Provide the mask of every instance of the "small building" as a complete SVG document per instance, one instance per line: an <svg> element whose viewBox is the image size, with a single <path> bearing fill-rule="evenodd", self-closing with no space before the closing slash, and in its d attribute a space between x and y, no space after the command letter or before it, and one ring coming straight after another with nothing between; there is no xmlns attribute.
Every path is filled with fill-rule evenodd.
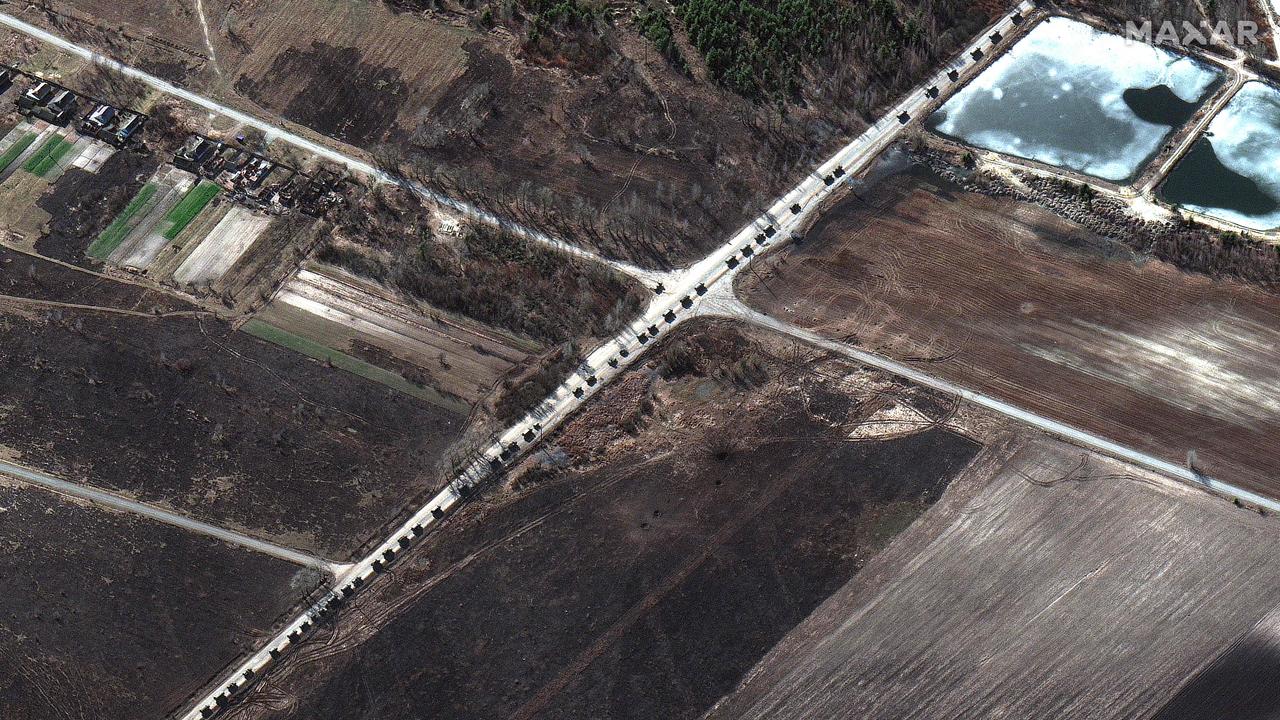
<svg viewBox="0 0 1280 720"><path fill-rule="evenodd" d="M192 135L175 154L174 165L180 168L196 174L201 174L203 166L212 159L220 148L221 144L198 135Z"/></svg>
<svg viewBox="0 0 1280 720"><path fill-rule="evenodd" d="M114 127L105 129L98 133L99 138L118 147L122 147L127 144L140 132L146 121L146 117L136 113L126 111L118 115Z"/></svg>
<svg viewBox="0 0 1280 720"><path fill-rule="evenodd" d="M13 84L17 72L11 68L3 67L0 70L0 94L6 92Z"/></svg>
<svg viewBox="0 0 1280 720"><path fill-rule="evenodd" d="M77 109L77 98L74 92L66 89L60 89L54 93L53 97L45 104L35 106L31 108L30 114L54 125L65 126L69 123Z"/></svg>
<svg viewBox="0 0 1280 720"><path fill-rule="evenodd" d="M57 92L57 87L45 81L41 81L29 88L17 98L16 103L19 111L28 114L37 106L46 104Z"/></svg>
<svg viewBox="0 0 1280 720"><path fill-rule="evenodd" d="M81 133L87 135L95 135L112 125L115 121L118 114L116 108L99 102L81 123Z"/></svg>

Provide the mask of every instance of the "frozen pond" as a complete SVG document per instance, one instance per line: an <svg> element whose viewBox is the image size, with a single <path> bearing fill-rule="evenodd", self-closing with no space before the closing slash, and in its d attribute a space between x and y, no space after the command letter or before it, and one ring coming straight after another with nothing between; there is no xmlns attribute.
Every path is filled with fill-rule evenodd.
<svg viewBox="0 0 1280 720"><path fill-rule="evenodd" d="M1174 128L1186 120L1221 78L1219 71L1190 58L1098 30L1079 22L1060 17L1042 22L928 119L930 129L971 145L1081 172L1100 179L1123 182L1133 178Z"/></svg>
<svg viewBox="0 0 1280 720"><path fill-rule="evenodd" d="M1210 123L1205 134L1172 171L1160 190L1160 196L1168 202L1256 230L1264 230L1280 227L1280 90L1255 80L1245 84L1228 104Z"/></svg>

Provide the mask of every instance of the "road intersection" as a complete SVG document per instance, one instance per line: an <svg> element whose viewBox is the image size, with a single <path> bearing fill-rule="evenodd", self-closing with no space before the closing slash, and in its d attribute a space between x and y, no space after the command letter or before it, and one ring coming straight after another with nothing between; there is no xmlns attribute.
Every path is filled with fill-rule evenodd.
<svg viewBox="0 0 1280 720"><path fill-rule="evenodd" d="M954 60L921 85L706 258L678 272L656 273L611 260L535 230L524 228L469 204L448 198L422 185L397 178L364 161L100 55L1 12L0 23L153 86L159 90L262 131L268 135L381 181L405 183L428 199L479 221L502 227L584 259L604 263L648 283L657 290L643 314L586 358L577 371L527 416L494 439L457 478L398 527L368 555L342 570L330 591L286 625L261 648L212 685L179 716L184 720L196 720L213 714L323 618L333 612L463 499L475 487L510 465L642 354L643 350L685 320L700 316L729 316L765 327L915 382L964 399L1067 440L1257 506L1280 511L1280 503L1025 410L885 358L825 338L746 308L732 295L733 279L758 255L787 243L818 214L824 202L843 191L848 181L869 167L879 154L960 85L1037 17L1032 0L1026 0L986 30Z"/></svg>

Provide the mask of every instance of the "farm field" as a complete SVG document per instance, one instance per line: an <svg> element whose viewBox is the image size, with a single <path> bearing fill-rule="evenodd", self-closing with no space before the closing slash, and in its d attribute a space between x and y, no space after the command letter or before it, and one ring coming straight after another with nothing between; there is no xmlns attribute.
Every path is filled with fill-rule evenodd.
<svg viewBox="0 0 1280 720"><path fill-rule="evenodd" d="M236 310L245 312L261 307L276 289L286 282L308 255L322 240L329 227L326 223L298 213L274 216L252 243L225 272L209 285L208 291L234 300Z"/></svg>
<svg viewBox="0 0 1280 720"><path fill-rule="evenodd" d="M1239 718L1264 717L1280 704L1280 608L1269 613L1199 673L1155 716L1155 720L1201 720L1205 718Z"/></svg>
<svg viewBox="0 0 1280 720"><path fill-rule="evenodd" d="M1207 688L1182 687L1205 668L1206 675L1268 654L1257 643L1267 632L1280 597L1271 579L1279 569L1277 521L1191 488L1047 439L1016 438L1001 455L988 459L986 473L969 473L973 486L954 482L940 502L865 571L829 599L752 670L748 680L707 715L708 720L849 717L880 719L1089 717L1095 719L1261 717L1267 691L1260 686L1236 697L1231 677L1221 676ZM1198 695L1203 708L1241 711L1201 714L1161 709L1178 695ZM1274 661L1251 670L1259 680L1274 672Z"/></svg>
<svg viewBox="0 0 1280 720"><path fill-rule="evenodd" d="M159 187L156 183L148 182L103 232L86 250L86 254L100 260L105 260L123 241L129 230L129 223L138 212L142 210L155 194Z"/></svg>
<svg viewBox="0 0 1280 720"><path fill-rule="evenodd" d="M756 273L743 277L740 293L750 305L779 318L917 366L958 383L1179 464L1195 450L1198 470L1273 496L1280 490L1275 471L1280 467L1280 384L1276 379L1273 347L1280 346L1280 297L1249 286L1183 273L1159 261L1145 260L1035 206L960 191L918 169L889 178L860 197L844 201L816 223L803 245L766 260Z"/></svg>
<svg viewBox="0 0 1280 720"><path fill-rule="evenodd" d="M199 243L173 274L173 279L181 285L196 284L207 286L216 281L233 266L258 238L271 222L271 217L263 213L256 213L242 207L233 207Z"/></svg>
<svg viewBox="0 0 1280 720"><path fill-rule="evenodd" d="M46 124L39 124L29 121L21 121L9 130L0 140L0 148L4 148L0 155L0 182L4 182L16 172L25 167L53 136L56 129Z"/></svg>
<svg viewBox="0 0 1280 720"><path fill-rule="evenodd" d="M543 348L538 345L484 325L426 307L414 307L378 286L327 265L313 264L300 270L255 318L318 340L335 349L396 367L401 375L422 385L432 385L448 396L472 405L493 391L503 375L526 364Z"/></svg>
<svg viewBox="0 0 1280 720"><path fill-rule="evenodd" d="M8 578L0 605L0 690L6 718L29 720L88 717L145 720L168 716L209 677L254 644L256 638L307 596L321 580L318 572L130 515L109 511L0 477L0 547L0 577ZM8 404L1 413L14 413Z"/></svg>
<svg viewBox="0 0 1280 720"><path fill-rule="evenodd" d="M308 718L322 714L371 720L409 717L428 704L435 718L697 718L777 640L927 508L982 447L956 430L965 415L942 399L838 361L819 358L772 335L751 335L731 324L689 324L555 434L500 487L464 507L444 531L427 539L263 681L229 714L236 718ZM908 421L850 438L868 420L896 408Z"/></svg>
<svg viewBox="0 0 1280 720"><path fill-rule="evenodd" d="M54 134L47 139L23 165L23 169L37 176L44 177L51 172L73 147L74 143L69 141L60 135Z"/></svg>
<svg viewBox="0 0 1280 720"><path fill-rule="evenodd" d="M37 137L37 133L24 129L17 132L12 139L6 138L4 151L0 155L0 172L7 170L17 159L24 152L33 144Z"/></svg>
<svg viewBox="0 0 1280 720"><path fill-rule="evenodd" d="M157 258L168 244L167 231L172 224L166 220L177 205L195 186L197 179L191 174L167 165L159 167L110 226L89 247L88 254L123 267L144 270Z"/></svg>
<svg viewBox="0 0 1280 720"><path fill-rule="evenodd" d="M134 316L6 303L0 318L0 395L9 411L0 415L0 443L15 460L65 479L86 483L335 560L344 560L419 496L438 489L436 462L461 433L464 418L244 334L207 315ZM86 275L78 303L92 305L102 292L114 298L113 281ZM37 278L55 273L40 266Z"/></svg>

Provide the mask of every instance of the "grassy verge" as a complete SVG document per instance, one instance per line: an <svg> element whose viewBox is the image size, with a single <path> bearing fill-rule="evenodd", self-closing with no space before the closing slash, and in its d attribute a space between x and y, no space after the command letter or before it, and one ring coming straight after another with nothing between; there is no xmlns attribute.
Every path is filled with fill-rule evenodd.
<svg viewBox="0 0 1280 720"><path fill-rule="evenodd" d="M220 191L220 187L212 182L203 181L187 192L178 204L166 215L165 220L169 222L170 226L163 234L166 239L173 240Z"/></svg>
<svg viewBox="0 0 1280 720"><path fill-rule="evenodd" d="M62 159L74 144L55 134L29 158L22 168L37 176L42 177L56 166L57 162Z"/></svg>
<svg viewBox="0 0 1280 720"><path fill-rule="evenodd" d="M154 183L147 183L125 208L88 248L86 252L89 256L103 261L117 248L128 233L127 223L155 194L158 186Z"/></svg>
<svg viewBox="0 0 1280 720"><path fill-rule="evenodd" d="M310 357L328 362L335 367L355 375L381 384L408 395L461 415L469 413L470 409L466 404L446 398L434 390L411 383L399 374L384 369L257 319L253 319L245 323L241 328L246 333Z"/></svg>
<svg viewBox="0 0 1280 720"><path fill-rule="evenodd" d="M33 143L37 136L35 132L28 132L22 137L10 146L0 157L0 171L6 170L22 152L23 152Z"/></svg>

